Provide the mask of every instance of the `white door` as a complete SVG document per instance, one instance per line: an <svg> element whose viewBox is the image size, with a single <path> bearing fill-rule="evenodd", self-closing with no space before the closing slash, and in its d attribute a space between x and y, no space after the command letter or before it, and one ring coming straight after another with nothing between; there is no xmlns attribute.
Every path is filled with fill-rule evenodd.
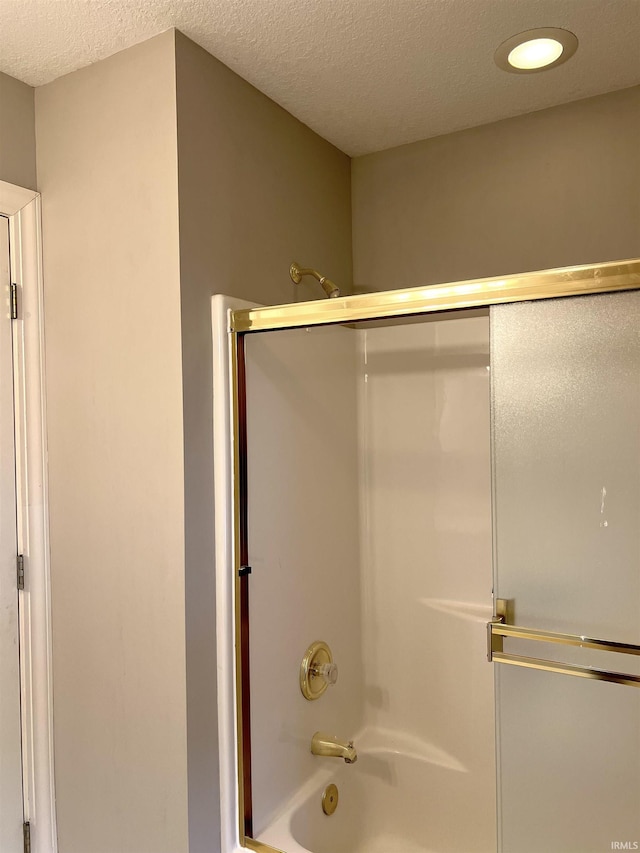
<svg viewBox="0 0 640 853"><path fill-rule="evenodd" d="M19 853L23 848L23 818L20 695L18 597L16 565L17 543L16 520L15 449L12 344L8 220L0 215L0 852L5 853Z"/></svg>

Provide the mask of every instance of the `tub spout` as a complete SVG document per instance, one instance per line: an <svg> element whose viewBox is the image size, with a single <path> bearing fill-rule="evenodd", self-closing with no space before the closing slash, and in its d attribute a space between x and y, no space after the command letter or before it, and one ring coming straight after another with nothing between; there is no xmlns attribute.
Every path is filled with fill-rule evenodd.
<svg viewBox="0 0 640 853"><path fill-rule="evenodd" d="M315 755L343 758L345 762L350 764L357 762L357 752L352 741L347 742L341 741L336 737L332 735L328 735L317 731L312 737L311 746L311 752Z"/></svg>

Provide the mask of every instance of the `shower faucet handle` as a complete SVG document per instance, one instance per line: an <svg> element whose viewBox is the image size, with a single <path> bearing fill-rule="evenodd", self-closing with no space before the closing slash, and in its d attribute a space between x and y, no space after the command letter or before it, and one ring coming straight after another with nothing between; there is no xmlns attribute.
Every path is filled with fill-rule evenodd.
<svg viewBox="0 0 640 853"><path fill-rule="evenodd" d="M331 686L335 685L338 679L338 668L336 663L330 662L320 663L311 666L310 670L311 676L322 678L326 684Z"/></svg>

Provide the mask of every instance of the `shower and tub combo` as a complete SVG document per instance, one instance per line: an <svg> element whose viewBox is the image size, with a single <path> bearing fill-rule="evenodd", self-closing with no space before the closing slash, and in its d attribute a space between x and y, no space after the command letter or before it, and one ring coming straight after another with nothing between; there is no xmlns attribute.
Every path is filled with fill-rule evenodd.
<svg viewBox="0 0 640 853"><path fill-rule="evenodd" d="M626 261L516 276L344 297L321 273L293 264L292 277L312 274L332 299L264 308L221 296L213 297L217 612L223 850L292 853L598 853L617 843L640 843L640 690L640 491L640 261Z"/></svg>

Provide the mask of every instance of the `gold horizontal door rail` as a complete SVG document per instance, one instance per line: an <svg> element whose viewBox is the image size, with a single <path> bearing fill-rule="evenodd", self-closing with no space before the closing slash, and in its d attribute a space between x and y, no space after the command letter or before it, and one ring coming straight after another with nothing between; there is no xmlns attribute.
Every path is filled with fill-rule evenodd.
<svg viewBox="0 0 640 853"><path fill-rule="evenodd" d="M315 301L237 310L231 313L231 330L236 333L243 333L390 318L482 307L504 303L640 289L640 258L594 265L569 267L504 277L498 277L362 294Z"/></svg>
<svg viewBox="0 0 640 853"><path fill-rule="evenodd" d="M640 655L640 646L631 644L592 638L584 636L552 632L506 624L502 615L487 624L488 634L488 660L500 663L626 685L640 687L640 675L606 670L504 652L504 638L514 638L593 649L623 654Z"/></svg>

